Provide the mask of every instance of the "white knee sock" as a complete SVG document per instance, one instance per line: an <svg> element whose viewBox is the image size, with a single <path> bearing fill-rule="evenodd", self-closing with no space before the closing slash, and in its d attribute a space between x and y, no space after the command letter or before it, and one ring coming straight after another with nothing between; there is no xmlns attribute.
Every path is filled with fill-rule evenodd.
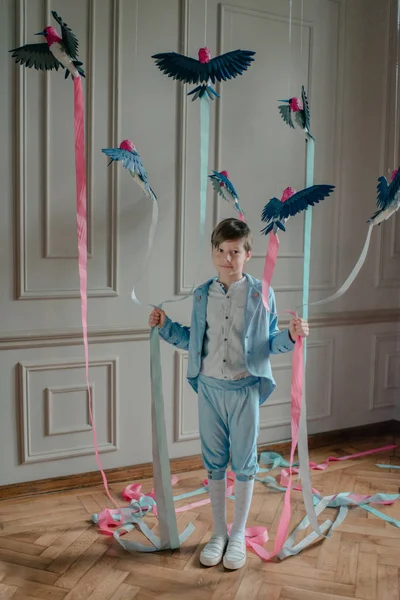
<svg viewBox="0 0 400 600"><path fill-rule="evenodd" d="M226 478L221 480L213 480L209 479L208 484L210 498L211 502L214 524L214 533L219 536L227 536L226 511Z"/></svg>
<svg viewBox="0 0 400 600"><path fill-rule="evenodd" d="M231 531L231 536L243 536L244 538L246 524L251 504L254 486L254 479L247 481L235 481L235 493L234 516L234 520Z"/></svg>

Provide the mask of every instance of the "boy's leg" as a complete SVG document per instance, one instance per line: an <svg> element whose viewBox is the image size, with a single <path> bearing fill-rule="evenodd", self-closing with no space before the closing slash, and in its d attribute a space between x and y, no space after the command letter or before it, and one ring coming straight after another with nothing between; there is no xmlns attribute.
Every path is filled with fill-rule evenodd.
<svg viewBox="0 0 400 600"><path fill-rule="evenodd" d="M228 538L226 520L226 470L229 460L229 453L230 449L228 428L222 407L224 391L204 385L199 381L198 409L199 413L199 427L203 459L204 465L208 473L208 486L212 509L214 525L214 532L209 542L204 548L200 556L201 563L206 566L213 566L221 562Z"/></svg>
<svg viewBox="0 0 400 600"><path fill-rule="evenodd" d="M259 387L257 384L238 391L236 398L232 397L232 409L229 413L229 425L232 449L232 470L236 473L235 494L234 519L231 531L229 544L224 559L224 566L229 569L237 569L242 567L246 561L245 529L254 489L254 476L258 470L257 457L257 440L259 429Z"/></svg>

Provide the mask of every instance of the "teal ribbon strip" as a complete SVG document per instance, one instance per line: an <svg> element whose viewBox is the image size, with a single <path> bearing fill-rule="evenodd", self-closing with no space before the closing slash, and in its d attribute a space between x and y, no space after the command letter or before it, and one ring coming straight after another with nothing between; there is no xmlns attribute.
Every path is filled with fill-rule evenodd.
<svg viewBox="0 0 400 600"><path fill-rule="evenodd" d="M303 394L301 411L300 415L298 445L299 467L299 473L302 484L302 495L308 518L315 533L322 536L325 535L319 526L314 506L309 464L308 440L307 431L306 388L306 370L307 348L306 337L303 341ZM311 249L312 213L312 208L309 206L305 213L304 244L303 290L303 318L308 321L308 308L310 277ZM306 187L312 186L314 182L314 163L315 145L313 139L306 139Z"/></svg>
<svg viewBox="0 0 400 600"><path fill-rule="evenodd" d="M188 537L189 525L184 532L179 538L172 491L170 467L166 435L166 431L162 385L162 374L160 350L160 340L158 327L153 327L150 336L150 353L152 405L153 455L153 464L154 484L157 501L157 511L160 529L160 545L157 549L178 548L181 542ZM200 103L200 223L199 246L199 265L196 271L199 271L204 245L207 201L209 133L210 107L208 97L202 96ZM192 295L195 285L194 281L191 291L186 295L178 300L168 300L160 304L159 307L168 302L181 301Z"/></svg>
<svg viewBox="0 0 400 600"><path fill-rule="evenodd" d="M153 460L153 473L155 493L157 500L157 509L159 521L161 544L161 548L177 549L180 545L173 499L170 466L167 443L162 384L162 375L160 351L160 340L158 327L153 327L150 336L151 373L152 409L152 438Z"/></svg>
<svg viewBox="0 0 400 600"><path fill-rule="evenodd" d="M400 469L400 465L381 464L376 464L376 466L385 469Z"/></svg>

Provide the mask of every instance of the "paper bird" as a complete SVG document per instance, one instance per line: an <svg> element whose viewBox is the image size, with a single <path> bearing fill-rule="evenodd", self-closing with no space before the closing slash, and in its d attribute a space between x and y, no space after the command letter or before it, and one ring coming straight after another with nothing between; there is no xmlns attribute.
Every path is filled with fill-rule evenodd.
<svg viewBox="0 0 400 600"><path fill-rule="evenodd" d="M377 188L378 193L377 200L378 211L366 222L376 225L380 225L383 221L387 219L399 209L400 205L400 168L392 172L390 185L388 184L387 179L383 176L379 177Z"/></svg>
<svg viewBox="0 0 400 600"><path fill-rule="evenodd" d="M212 183L213 188L223 199L234 207L238 212L242 221L243 219L244 213L239 204L239 198L237 193L232 183L229 178L229 173L225 171L218 172L213 170L211 175L209 177Z"/></svg>
<svg viewBox="0 0 400 600"><path fill-rule="evenodd" d="M307 210L308 206L312 206L327 198L336 187L331 185L314 185L297 192L293 188L289 187L284 190L281 200L274 197L266 204L262 212L262 221L269 223L261 232L267 235L272 231L277 234L278 228L285 232L284 222L290 217L297 214L302 211Z"/></svg>
<svg viewBox="0 0 400 600"><path fill-rule="evenodd" d="M160 53L152 56L155 61L156 65L162 72L168 76L186 83L200 84L187 95L193 95L193 101L202 96L206 93L211 100L220 95L211 87L210 82L220 81L234 78L238 75L241 75L251 64L253 60L254 51L239 49L211 58L211 52L207 47L198 49L198 60L175 52Z"/></svg>
<svg viewBox="0 0 400 600"><path fill-rule="evenodd" d="M27 44L18 48L11 50L13 58L15 58L16 62L29 68L33 67L38 70L57 70L61 67L66 69L65 78L71 73L71 78L85 76L82 66L82 62L78 60L78 40L71 30L58 15L55 11L51 11L54 18L60 26L61 30L61 37L53 26L46 26L42 31L34 35L42 35L46 38L46 43Z"/></svg>
<svg viewBox="0 0 400 600"><path fill-rule="evenodd" d="M148 197L152 200L157 200L156 196L148 182L148 176L140 157L132 141L128 140L124 140L120 145L119 148L114 148L102 149L102 152L106 154L111 160L108 165L108 166L114 161L121 161L124 168L128 170L135 181L146 195Z"/></svg>
<svg viewBox="0 0 400 600"><path fill-rule="evenodd" d="M298 97L293 97L287 100L277 100L280 102L284 102L285 104L279 106L279 111L283 120L292 128L296 128L293 122L293 119L300 128L305 131L307 138L314 139L310 132L310 113L307 95L304 86L302 86L301 101Z"/></svg>

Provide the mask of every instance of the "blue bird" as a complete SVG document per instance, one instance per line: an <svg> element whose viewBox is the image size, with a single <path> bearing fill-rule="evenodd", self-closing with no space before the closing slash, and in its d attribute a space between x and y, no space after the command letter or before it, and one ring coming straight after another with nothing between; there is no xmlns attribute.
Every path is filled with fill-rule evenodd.
<svg viewBox="0 0 400 600"><path fill-rule="evenodd" d="M379 177L377 189L378 193L377 202L378 211L366 222L376 225L379 225L397 211L400 207L400 168L392 172L390 185L388 184L387 179L383 176Z"/></svg>
<svg viewBox="0 0 400 600"><path fill-rule="evenodd" d="M225 171L218 172L213 170L211 175L209 177L212 183L213 188L223 199L234 207L238 211L240 219L244 221L244 213L239 204L239 197L232 183L229 178L229 173Z"/></svg>
<svg viewBox="0 0 400 600"><path fill-rule="evenodd" d="M274 197L266 204L262 212L262 221L269 224L260 232L267 235L272 231L276 233L278 228L285 232L284 222L290 217L297 214L302 211L307 210L308 206L312 206L327 198L336 187L331 185L314 185L297 192L293 188L289 187L284 190L281 200Z"/></svg>
<svg viewBox="0 0 400 600"><path fill-rule="evenodd" d="M162 72L168 76L186 83L201 83L187 95L193 95L193 101L202 96L206 93L212 101L215 96L219 98L219 94L209 85L212 82L230 79L242 74L251 64L253 60L254 51L239 49L211 58L211 52L207 47L198 49L198 60L175 52L169 52L156 54L151 57L155 60L156 65Z"/></svg>
<svg viewBox="0 0 400 600"><path fill-rule="evenodd" d="M122 161L123 167L129 171L132 177L149 199L157 201L156 195L151 188L148 182L148 176L141 160L140 156L136 150L135 146L131 140L125 140L120 144L119 148L114 148L102 149L102 152L106 154L111 160L108 165L108 166L114 161Z"/></svg>

